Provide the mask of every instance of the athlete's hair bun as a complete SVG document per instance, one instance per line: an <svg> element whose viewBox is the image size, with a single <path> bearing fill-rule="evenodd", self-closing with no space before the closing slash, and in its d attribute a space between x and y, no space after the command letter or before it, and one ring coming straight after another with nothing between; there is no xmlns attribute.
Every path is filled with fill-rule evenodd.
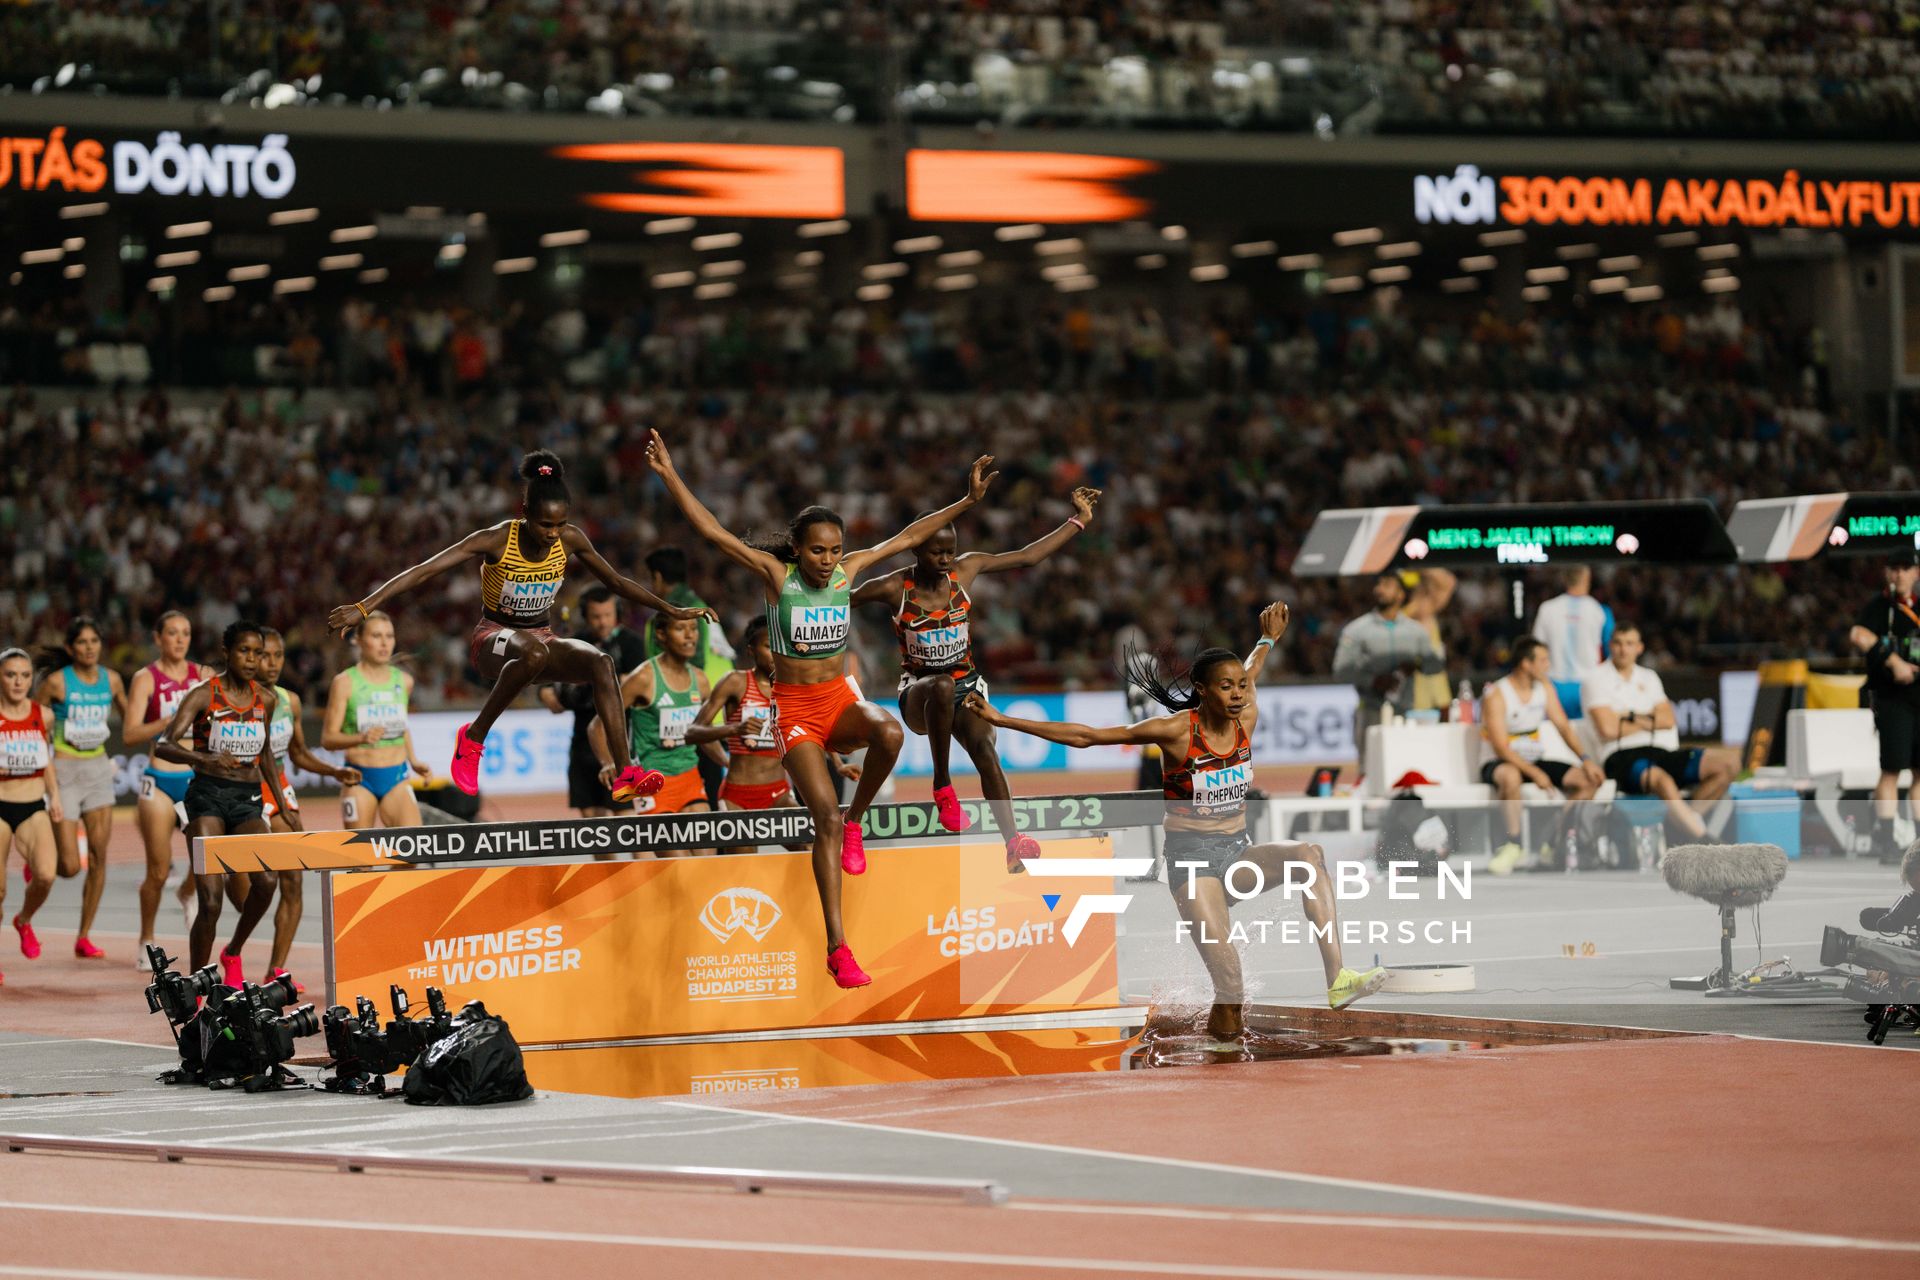
<svg viewBox="0 0 1920 1280"><path fill-rule="evenodd" d="M520 466L519 473L523 478L531 481L538 478L563 479L565 474L563 464L557 455L547 450L534 450L524 456Z"/></svg>

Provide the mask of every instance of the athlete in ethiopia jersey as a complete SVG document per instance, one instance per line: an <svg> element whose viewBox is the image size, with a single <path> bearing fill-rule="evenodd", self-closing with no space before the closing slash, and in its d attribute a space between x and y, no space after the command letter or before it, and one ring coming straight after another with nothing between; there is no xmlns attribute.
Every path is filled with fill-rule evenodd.
<svg viewBox="0 0 1920 1280"><path fill-rule="evenodd" d="M825 931L827 966L837 986L851 988L870 984L846 940L841 908L842 876L859 876L866 870L862 820L898 756L903 737L897 721L863 698L849 677L850 584L864 570L914 546L981 500L993 478L991 455L976 459L970 471L966 498L919 518L899 533L868 549L847 550L845 520L827 507L807 506L790 520L783 536L754 546L726 528L698 498L678 472L664 439L654 430L645 449L648 464L695 532L759 579L772 643L773 699L779 719L783 762L799 800L811 811L815 828L814 863ZM844 812L841 808L828 755L865 749L862 775Z"/></svg>

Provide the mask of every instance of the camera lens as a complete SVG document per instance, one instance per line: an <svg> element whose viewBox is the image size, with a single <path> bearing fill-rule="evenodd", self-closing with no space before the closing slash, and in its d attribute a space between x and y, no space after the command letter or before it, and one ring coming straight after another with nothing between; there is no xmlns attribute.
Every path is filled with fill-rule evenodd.
<svg viewBox="0 0 1920 1280"><path fill-rule="evenodd" d="M279 1021L295 1036L304 1036L316 1034L320 1029L320 1022L312 1004L304 1004L283 1017Z"/></svg>

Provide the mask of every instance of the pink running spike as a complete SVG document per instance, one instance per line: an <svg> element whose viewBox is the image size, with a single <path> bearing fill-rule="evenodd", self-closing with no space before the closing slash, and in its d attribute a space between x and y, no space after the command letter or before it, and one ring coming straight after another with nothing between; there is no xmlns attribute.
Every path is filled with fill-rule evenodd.
<svg viewBox="0 0 1920 1280"><path fill-rule="evenodd" d="M449 772L456 787L466 795L473 796L478 793L478 769L485 748L483 742L475 742L468 737L469 724L461 726L456 736L456 746Z"/></svg>
<svg viewBox="0 0 1920 1280"><path fill-rule="evenodd" d="M836 984L843 989L863 987L871 983L871 977L862 970L848 945L844 943L828 952L827 966Z"/></svg>
<svg viewBox="0 0 1920 1280"><path fill-rule="evenodd" d="M867 868L867 862L864 850L864 837L861 823L846 821L843 825L843 846L841 856L842 868L845 874L855 876L863 874Z"/></svg>
<svg viewBox="0 0 1920 1280"><path fill-rule="evenodd" d="M665 775L658 771L643 768L637 765L631 765L621 772L616 779L611 791L614 800L624 802L636 796L648 796L657 793L664 785Z"/></svg>
<svg viewBox="0 0 1920 1280"><path fill-rule="evenodd" d="M949 786L934 789L933 796L940 823L945 830L952 833L964 832L971 827L972 821L963 808L953 787Z"/></svg>

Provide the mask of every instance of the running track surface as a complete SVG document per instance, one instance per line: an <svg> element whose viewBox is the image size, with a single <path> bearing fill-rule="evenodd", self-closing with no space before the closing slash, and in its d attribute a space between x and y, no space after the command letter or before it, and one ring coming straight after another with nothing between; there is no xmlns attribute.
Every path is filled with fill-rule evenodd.
<svg viewBox="0 0 1920 1280"><path fill-rule="evenodd" d="M1164 1161L1167 1193L1163 1206L1103 1202L1097 1183L1070 1200L1019 1199L998 1208L939 1207L884 1199L841 1201L791 1194L761 1196L434 1175L320 1173L301 1169L50 1155L0 1155L0 1275L391 1276L654 1273L719 1277L1010 1274L1122 1274L1302 1277L1413 1276L1911 1276L1920 1272L1920 1175L1897 1103L1916 1088L1911 1056L1867 1049L1702 1036L1435 1055L1261 1063L1186 1070L825 1090L731 1107L817 1126L822 1145L851 1125L961 1137L1045 1156L1066 1149ZM1339 1211L1257 1211L1187 1204L1180 1190L1189 1162L1334 1187L1345 1203ZM74 1006L50 987L40 1001L8 988L5 1030L58 1035L117 1034L73 1025ZM1460 1199L1463 1215L1390 1216L1381 1198L1416 1190ZM120 1034L152 1044L164 1030L118 1012L139 987L128 965L126 994L112 1001ZM499 801L488 817L558 816L552 799ZM132 860L131 826L122 823L114 863ZM1489 1196L1516 1216L1489 1219Z"/></svg>
<svg viewBox="0 0 1920 1280"><path fill-rule="evenodd" d="M1920 1178L1889 1106L1913 1090L1912 1058L1873 1050L1706 1036L1403 1057L1293 1061L1168 1071L825 1090L717 1111L785 1117L816 1128L827 1146L852 1126L946 1135L1033 1151L1107 1152L1166 1164L1165 1205L1102 1203L1098 1184L1073 1200L1015 1200L999 1208L937 1207L891 1199L682 1192L474 1177L362 1174L35 1154L0 1156L0 1274L307 1275L403 1276L634 1273L741 1277L1007 1273L1309 1277L1408 1276L1911 1276L1920 1270ZM1341 1188L1342 1209L1301 1212L1222 1210L1181 1200L1188 1161ZM1460 1201L1462 1214L1385 1216L1379 1197L1416 1190Z"/></svg>

